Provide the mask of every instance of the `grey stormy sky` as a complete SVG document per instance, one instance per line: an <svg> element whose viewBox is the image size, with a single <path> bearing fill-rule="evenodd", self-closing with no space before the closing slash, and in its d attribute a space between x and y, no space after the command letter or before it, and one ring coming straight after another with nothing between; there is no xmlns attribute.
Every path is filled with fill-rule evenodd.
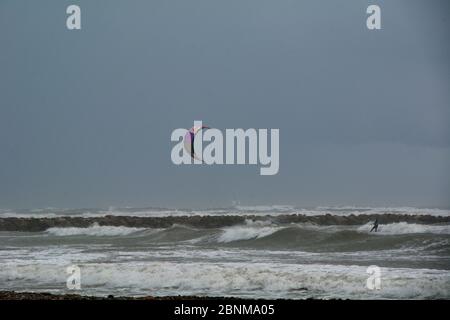
<svg viewBox="0 0 450 320"><path fill-rule="evenodd" d="M450 39L449 2L445 0L347 1L321 0L151 0L43 1L1 0L0 5L0 208L142 206L199 207L227 206L235 199L244 204L349 205L450 207ZM170 159L170 134L175 128L192 126L195 119L217 128L280 128L280 172L274 176L260 176L256 166L174 166ZM368 4L379 4L382 11L382 31L368 31L365 25ZM82 11L82 31L66 30L66 6L78 4Z"/></svg>

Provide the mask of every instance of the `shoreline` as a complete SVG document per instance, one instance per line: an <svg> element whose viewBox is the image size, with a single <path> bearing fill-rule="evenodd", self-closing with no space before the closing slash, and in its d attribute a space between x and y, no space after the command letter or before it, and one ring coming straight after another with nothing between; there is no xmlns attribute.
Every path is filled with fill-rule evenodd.
<svg viewBox="0 0 450 320"><path fill-rule="evenodd" d="M154 301L201 300L243 300L243 299L236 297L226 297L204 296L149 296L130 297L124 296L115 296L111 295L105 296L93 296L67 293L55 294L47 292L30 292L26 291L22 292L10 291L0 291L0 301L15 300L72 300L81 301L79 300L88 301L115 300L138 301ZM265 299L247 299L244 300L263 300Z"/></svg>

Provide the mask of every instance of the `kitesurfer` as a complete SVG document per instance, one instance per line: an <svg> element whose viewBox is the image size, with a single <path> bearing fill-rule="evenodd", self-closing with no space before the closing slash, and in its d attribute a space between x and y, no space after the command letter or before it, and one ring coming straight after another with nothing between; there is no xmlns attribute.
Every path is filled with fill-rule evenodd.
<svg viewBox="0 0 450 320"><path fill-rule="evenodd" d="M370 231L371 232L375 230L376 233L378 230L378 219L376 219L372 228Z"/></svg>

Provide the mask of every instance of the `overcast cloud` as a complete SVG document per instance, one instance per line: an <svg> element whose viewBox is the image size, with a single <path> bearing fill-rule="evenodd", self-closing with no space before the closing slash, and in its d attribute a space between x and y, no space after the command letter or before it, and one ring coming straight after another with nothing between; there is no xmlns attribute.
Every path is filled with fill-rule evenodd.
<svg viewBox="0 0 450 320"><path fill-rule="evenodd" d="M242 204L349 205L450 207L450 181L450 27L448 1L373 1L261 0L49 1L1 0L0 5L0 208L142 206L196 207L229 206L232 200L240 200ZM174 166L170 159L170 134L175 128L192 126L195 119L215 128L280 128L280 172L274 176L260 176L257 166ZM382 31L368 31L365 25L366 7L374 2L382 8ZM68 31L65 26L66 6L77 3L82 9L82 31Z"/></svg>

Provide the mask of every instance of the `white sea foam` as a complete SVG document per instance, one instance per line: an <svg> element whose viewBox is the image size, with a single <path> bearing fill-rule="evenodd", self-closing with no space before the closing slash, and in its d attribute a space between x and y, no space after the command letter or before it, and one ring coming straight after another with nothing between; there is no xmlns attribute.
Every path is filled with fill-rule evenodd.
<svg viewBox="0 0 450 320"><path fill-rule="evenodd" d="M253 264L243 263L225 263L219 264L193 263L153 262L151 263L124 263L120 264L102 263L80 264L82 275L82 293L90 294L118 293L127 295L198 295L278 298L277 297L299 298L303 297L368 299L373 298L411 298L415 299L428 298L450 298L450 272L443 270L413 269L405 268L381 268L381 290L370 291L365 286L367 278L366 267L319 264L305 264L257 263ZM23 283L29 285L35 284L37 288L50 288L64 290L64 284L67 277L64 266L54 265L28 264L30 265L6 266L0 269L0 282L4 288Z"/></svg>
<svg viewBox="0 0 450 320"><path fill-rule="evenodd" d="M281 229L281 227L273 226L267 221L255 221L247 220L245 225L239 225L226 228L223 229L223 233L217 238L217 241L226 243L234 241L256 239L268 236Z"/></svg>
<svg viewBox="0 0 450 320"><path fill-rule="evenodd" d="M372 234L381 235L389 235L412 234L426 233L439 234L450 234L450 225L429 225L409 223L403 222L398 223L384 224L380 224L378 228L378 232ZM370 232L373 226L373 223L368 223L358 228L358 232Z"/></svg>
<svg viewBox="0 0 450 320"><path fill-rule="evenodd" d="M76 236L80 235L91 236L122 236L146 230L145 228L138 228L118 226L101 226L95 223L89 227L84 228L74 227L67 227L63 228L59 227L50 228L46 230L46 233L57 236Z"/></svg>

